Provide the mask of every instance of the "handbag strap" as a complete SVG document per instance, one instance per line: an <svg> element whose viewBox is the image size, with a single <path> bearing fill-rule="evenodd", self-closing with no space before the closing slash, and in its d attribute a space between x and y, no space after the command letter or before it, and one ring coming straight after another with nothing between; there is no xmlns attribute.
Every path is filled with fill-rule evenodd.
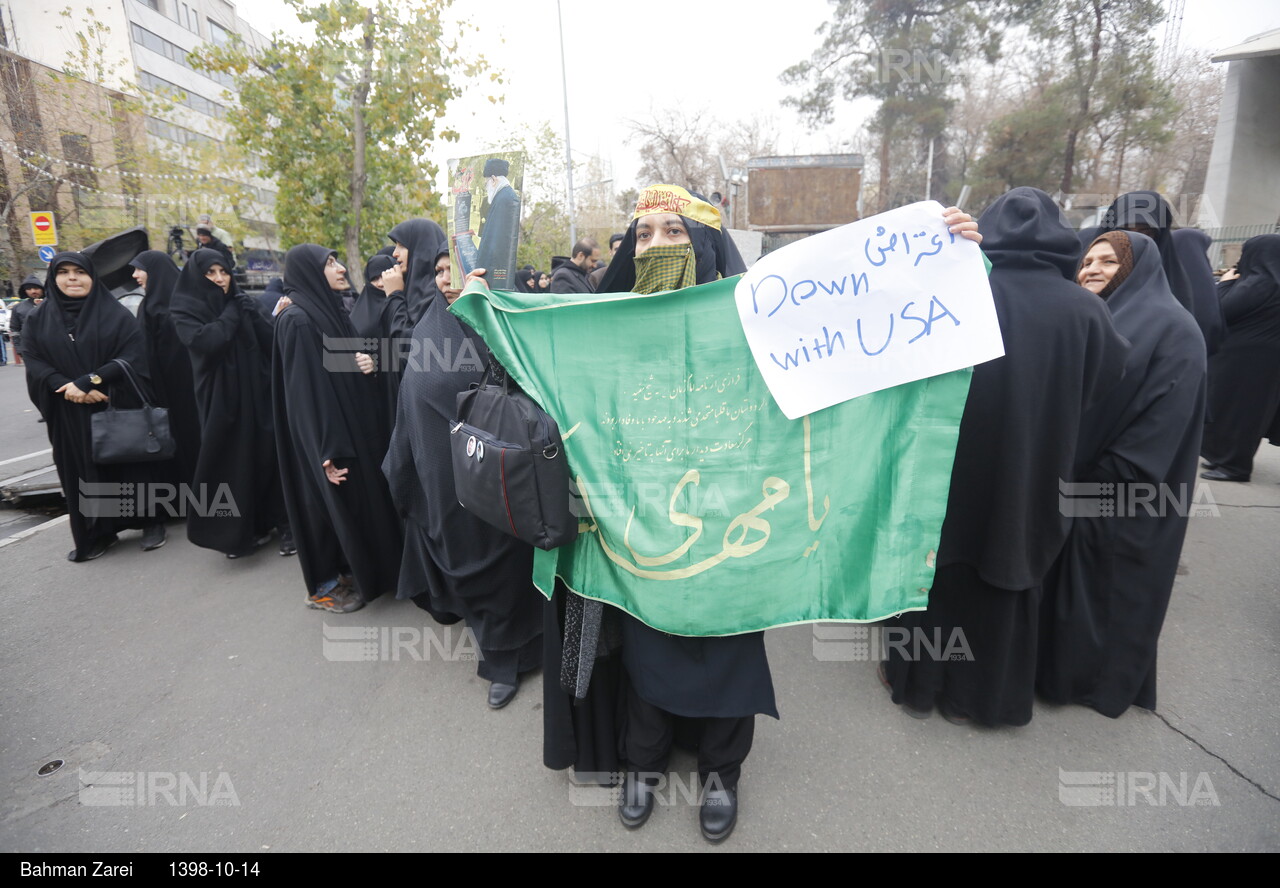
<svg viewBox="0 0 1280 888"><path fill-rule="evenodd" d="M135 378L130 364L124 360L116 357L112 362L118 364L123 368L126 377L132 386L140 401L144 407L151 407L149 401L143 392Z"/></svg>

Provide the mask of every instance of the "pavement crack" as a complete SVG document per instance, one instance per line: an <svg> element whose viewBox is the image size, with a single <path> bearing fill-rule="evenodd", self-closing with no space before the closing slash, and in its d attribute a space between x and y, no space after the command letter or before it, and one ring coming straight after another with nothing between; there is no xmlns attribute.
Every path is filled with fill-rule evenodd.
<svg viewBox="0 0 1280 888"><path fill-rule="evenodd" d="M1173 724L1161 713L1153 710L1152 713L1168 727L1192 743L1210 756L1220 761L1234 774L1251 785L1265 796L1280 803L1280 796L1269 791L1257 781L1244 774L1222 756L1209 749L1197 739Z"/></svg>
<svg viewBox="0 0 1280 888"><path fill-rule="evenodd" d="M1221 508L1261 509L1266 509L1271 510L1280 509L1280 505L1258 504L1232 504L1219 502L1214 504Z"/></svg>

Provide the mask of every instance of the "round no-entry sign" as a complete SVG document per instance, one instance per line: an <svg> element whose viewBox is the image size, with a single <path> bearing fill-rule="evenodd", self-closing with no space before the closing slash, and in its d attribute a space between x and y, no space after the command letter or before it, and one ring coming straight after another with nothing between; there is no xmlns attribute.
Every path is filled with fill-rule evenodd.
<svg viewBox="0 0 1280 888"><path fill-rule="evenodd" d="M35 246L39 247L47 245L51 246L56 245L58 241L55 221L53 211L37 211L30 214L30 222Z"/></svg>

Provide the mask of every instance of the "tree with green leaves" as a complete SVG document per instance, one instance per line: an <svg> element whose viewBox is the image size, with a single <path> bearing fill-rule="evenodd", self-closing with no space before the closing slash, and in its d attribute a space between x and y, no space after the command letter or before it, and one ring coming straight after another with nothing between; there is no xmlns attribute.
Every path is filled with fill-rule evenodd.
<svg viewBox="0 0 1280 888"><path fill-rule="evenodd" d="M1161 104L1164 112L1170 111L1163 99L1166 92L1156 78L1155 47L1152 31L1164 18L1165 12L1159 0L1062 0L1045 6L1033 22L1040 40L1062 47L1061 63L1062 85L1070 98L1064 105L1065 142L1059 190L1066 195L1075 189L1081 138L1092 130L1106 141L1105 122L1119 115L1122 127L1135 120L1142 131L1135 138L1160 138L1159 111L1153 128L1146 112Z"/></svg>
<svg viewBox="0 0 1280 888"><path fill-rule="evenodd" d="M943 136L955 98L951 88L952 75L962 63L977 55L993 63L1000 51L1003 23L1024 14L1037 3L1014 4L1003 0L830 0L834 8L830 19L817 30L823 41L810 60L793 66L782 74L783 82L803 88L804 93L787 101L814 125L833 122L839 102L868 97L879 101L872 123L879 137L877 198L880 210L888 209L893 195L891 154L895 142L913 138L923 144Z"/></svg>
<svg viewBox="0 0 1280 888"><path fill-rule="evenodd" d="M364 258L385 243L385 233L405 218L422 215L443 217L433 186L436 170L423 156L436 139L456 139L456 133L436 129L448 102L461 94L460 80L487 74L490 83L501 83L500 75L490 72L482 55L461 48L464 34L447 34L442 16L452 0L377 1L331 0L310 7L302 0L288 0L300 22L313 27L313 36L306 41L275 33L270 45L257 50L237 41L221 47L208 46L192 59L198 67L231 75L239 92L239 105L227 113L239 144L265 161L267 173L275 176L279 186L276 214L285 246L306 241L341 244L350 277L358 282Z"/></svg>

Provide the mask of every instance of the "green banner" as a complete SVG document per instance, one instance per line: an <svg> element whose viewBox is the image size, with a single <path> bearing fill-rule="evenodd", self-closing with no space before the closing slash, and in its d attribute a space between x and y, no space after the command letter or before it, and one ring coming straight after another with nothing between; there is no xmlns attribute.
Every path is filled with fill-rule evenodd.
<svg viewBox="0 0 1280 888"><path fill-rule="evenodd" d="M793 421L778 410L752 358L734 306L735 278L687 289L655 294L517 294L471 285L450 309L478 332L518 384L555 419L562 433L575 488L581 530L575 544L536 554L534 582L550 598L557 575L576 593L621 607L649 625L675 635L727 635L810 621L871 621L926 606L971 370L958 371L872 393Z"/></svg>

